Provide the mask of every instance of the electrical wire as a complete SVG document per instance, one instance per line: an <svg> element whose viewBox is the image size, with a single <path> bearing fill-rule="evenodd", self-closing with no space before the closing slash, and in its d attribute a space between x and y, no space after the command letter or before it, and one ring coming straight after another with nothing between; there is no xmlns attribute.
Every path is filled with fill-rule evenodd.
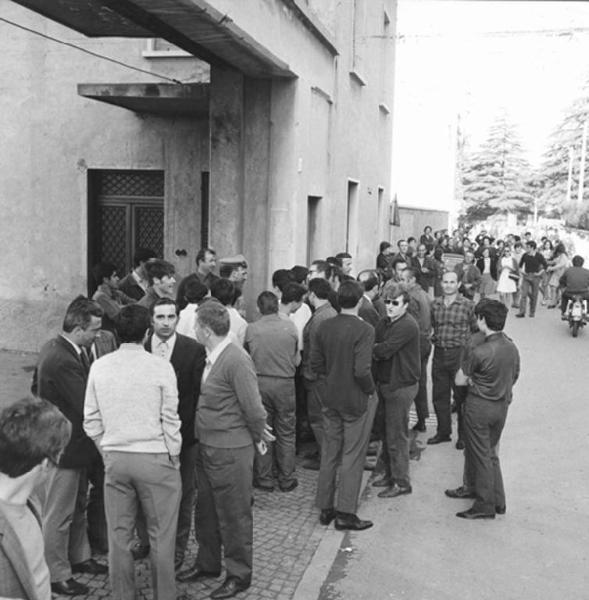
<svg viewBox="0 0 589 600"><path fill-rule="evenodd" d="M38 31L14 22L0 16L0 21L25 31L62 45L78 50L92 56L118 65L126 68L178 84L183 85L183 82L179 80L143 69L118 60L92 51L72 43L61 40Z"/></svg>

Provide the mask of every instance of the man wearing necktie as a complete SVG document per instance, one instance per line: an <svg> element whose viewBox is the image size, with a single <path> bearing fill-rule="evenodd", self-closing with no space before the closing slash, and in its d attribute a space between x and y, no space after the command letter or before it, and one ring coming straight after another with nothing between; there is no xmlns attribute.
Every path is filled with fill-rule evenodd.
<svg viewBox="0 0 589 600"><path fill-rule="evenodd" d="M196 489L195 467L198 447L195 432L195 415L206 354L204 346L189 337L177 333L176 328L178 321L178 307L172 299L163 298L156 301L151 310L151 323L153 331L145 345L146 350L170 362L175 371L178 389L178 412L181 422L182 448L180 454L180 472L182 483L182 493L178 517L175 554L175 570L180 568L184 559L189 536ZM147 535L141 536L141 528L139 528L143 550L148 544Z"/></svg>
<svg viewBox="0 0 589 600"><path fill-rule="evenodd" d="M33 378L32 392L54 404L72 424L71 438L57 466L48 478L43 516L43 526L46 558L50 571L52 592L60 594L71 595L86 594L89 589L72 578L73 573L99 574L107 571L106 567L92 560L87 534L86 507L87 470L99 458L92 442L83 431L84 398L88 374L89 363L86 351L92 344L100 328L103 311L95 302L80 296L68 306L64 320L62 333L45 344L40 353Z"/></svg>

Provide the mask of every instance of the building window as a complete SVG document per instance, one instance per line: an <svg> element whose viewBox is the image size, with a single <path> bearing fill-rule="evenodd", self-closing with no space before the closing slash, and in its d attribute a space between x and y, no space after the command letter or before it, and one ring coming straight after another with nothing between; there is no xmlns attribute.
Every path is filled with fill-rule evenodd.
<svg viewBox="0 0 589 600"><path fill-rule="evenodd" d="M366 5L365 0L353 0L353 33L351 59L350 74L351 78L357 83L362 86L367 85L363 75L363 57L365 53L366 35Z"/></svg>
<svg viewBox="0 0 589 600"><path fill-rule="evenodd" d="M359 181L349 180L348 179L347 202L346 235L346 251L356 257L358 253L358 226L359 192Z"/></svg>
<svg viewBox="0 0 589 600"><path fill-rule="evenodd" d="M190 57L195 58L191 54L181 49L169 42L161 38L151 38L146 40L146 48L142 54L144 58L161 58Z"/></svg>

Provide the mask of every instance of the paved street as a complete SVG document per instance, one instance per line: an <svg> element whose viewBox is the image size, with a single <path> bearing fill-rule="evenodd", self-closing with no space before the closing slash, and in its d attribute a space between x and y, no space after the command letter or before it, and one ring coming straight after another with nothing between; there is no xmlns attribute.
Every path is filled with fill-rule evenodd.
<svg viewBox="0 0 589 600"><path fill-rule="evenodd" d="M574 340L555 311L539 308L535 319L514 319L512 310L506 330L519 346L523 369L501 442L501 453L507 500L507 514L492 521L464 521L455 517L455 512L468 507L471 501L447 499L443 490L461 484L462 454L448 443L426 448L419 463L412 462L413 495L390 500L377 499L374 489L367 488L360 516L375 520L375 527L367 532L346 536L320 595L320 600L458 600L586 600L589 596L587 585L589 534L589 404L587 400L587 357L589 353L589 327Z"/></svg>
<svg viewBox="0 0 589 600"><path fill-rule="evenodd" d="M255 574L252 588L242 598L349 600L402 598L406 600L487 599L586 600L589 536L589 469L587 465L589 408L584 385L589 345L589 327L574 340L554 310L539 308L536 319L514 319L512 310L507 329L521 350L523 371L500 446L507 498L507 514L492 521L465 521L455 518L455 512L468 506L468 502L445 498L443 489L461 484L462 454L449 444L426 448L419 461L411 461L414 494L393 500L378 499L371 487L367 487L359 515L375 520L375 527L367 532L343 535L332 528L318 527L313 502L316 473L299 469L300 487L290 494L256 492L255 517ZM0 404L26 392L35 355L1 352L0 372L4 383L0 392ZM217 581L179 587L179 592L188 598L206 598ZM141 598L150 598L147 561L141 561L137 569ZM92 587L91 599L107 596L108 590L105 578L83 579ZM431 421L426 434L419 434L422 442L435 430Z"/></svg>

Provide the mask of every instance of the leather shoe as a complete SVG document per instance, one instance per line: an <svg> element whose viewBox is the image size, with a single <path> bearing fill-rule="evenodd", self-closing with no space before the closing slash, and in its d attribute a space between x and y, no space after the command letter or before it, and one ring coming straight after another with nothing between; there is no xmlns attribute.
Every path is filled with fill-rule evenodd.
<svg viewBox="0 0 589 600"><path fill-rule="evenodd" d="M418 421L413 427L412 429L415 431L420 432L425 432L426 430L426 424Z"/></svg>
<svg viewBox="0 0 589 600"><path fill-rule="evenodd" d="M412 490L411 486L401 487L396 483L379 493L378 496L380 498L393 498L402 495L411 494Z"/></svg>
<svg viewBox="0 0 589 600"><path fill-rule="evenodd" d="M525 316L525 314L518 313L514 316L516 316L516 318L524 318Z"/></svg>
<svg viewBox="0 0 589 600"><path fill-rule="evenodd" d="M267 492L274 492L274 486L272 485L268 485L264 484L254 483L253 486L256 489Z"/></svg>
<svg viewBox="0 0 589 600"><path fill-rule="evenodd" d="M358 516L354 514L338 512L335 521L335 530L344 530L361 531L369 528L373 526L372 522L368 520L362 520L358 518Z"/></svg>
<svg viewBox="0 0 589 600"><path fill-rule="evenodd" d="M444 436L439 434L437 434L427 440L427 444L429 445L433 445L438 444L444 442L450 442L452 438L448 435Z"/></svg>
<svg viewBox="0 0 589 600"><path fill-rule="evenodd" d="M319 520L320 524L324 526L328 526L336 517L336 512L332 507L327 509L322 509L319 516Z"/></svg>
<svg viewBox="0 0 589 600"><path fill-rule="evenodd" d="M82 595L86 595L89 593L89 589L87 586L80 583L76 581L72 578L68 579L69 580L58 582L51 582L51 591L56 594L61 595L67 595L71 596Z"/></svg>
<svg viewBox="0 0 589 600"><path fill-rule="evenodd" d="M447 497L457 499L474 499L476 496L474 492L470 491L463 486L453 489L448 489L444 492Z"/></svg>
<svg viewBox="0 0 589 600"><path fill-rule="evenodd" d="M319 471L320 469L320 460L318 459L310 459L305 461L302 465L303 468L307 470Z"/></svg>
<svg viewBox="0 0 589 600"><path fill-rule="evenodd" d="M385 476L382 477L373 481L371 485L374 487L390 487L392 484L391 479Z"/></svg>
<svg viewBox="0 0 589 600"><path fill-rule="evenodd" d="M495 510L496 514L500 515L504 515L506 512L506 507L505 505L503 506L495 506Z"/></svg>
<svg viewBox="0 0 589 600"><path fill-rule="evenodd" d="M290 492L297 488L299 483L297 479L293 479L289 484L282 486L280 486L280 490L283 492Z"/></svg>
<svg viewBox="0 0 589 600"><path fill-rule="evenodd" d="M475 519L495 519L495 513L489 513L481 512L471 507L470 509L456 513L456 516L460 518L472 520Z"/></svg>
<svg viewBox="0 0 589 600"><path fill-rule="evenodd" d="M141 560L147 558L150 552L150 545L142 545L138 543L132 547L131 552L134 560Z"/></svg>
<svg viewBox="0 0 589 600"><path fill-rule="evenodd" d="M222 585L211 593L210 597L213 599L221 599L233 597L238 593L250 587L250 582L244 582L235 577L229 577Z"/></svg>
<svg viewBox="0 0 589 600"><path fill-rule="evenodd" d="M92 558L91 558L81 563L73 564L71 568L73 573L84 573L94 575L103 575L108 573L108 567L105 565L99 563Z"/></svg>
<svg viewBox="0 0 589 600"><path fill-rule="evenodd" d="M183 571L179 572L177 576L177 580L182 583L195 582L202 579L207 578L215 578L220 577L221 571L210 571L202 570L195 565Z"/></svg>
<svg viewBox="0 0 589 600"><path fill-rule="evenodd" d="M465 448L465 442L462 440L460 439L456 442L455 447L458 450L464 450Z"/></svg>

